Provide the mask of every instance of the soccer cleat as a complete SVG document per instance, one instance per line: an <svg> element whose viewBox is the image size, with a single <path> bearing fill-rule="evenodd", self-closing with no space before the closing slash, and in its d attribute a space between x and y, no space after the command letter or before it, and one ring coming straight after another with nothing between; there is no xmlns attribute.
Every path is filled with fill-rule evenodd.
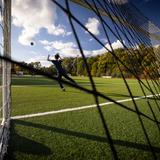
<svg viewBox="0 0 160 160"><path fill-rule="evenodd" d="M62 91L65 91L65 88L62 88Z"/></svg>

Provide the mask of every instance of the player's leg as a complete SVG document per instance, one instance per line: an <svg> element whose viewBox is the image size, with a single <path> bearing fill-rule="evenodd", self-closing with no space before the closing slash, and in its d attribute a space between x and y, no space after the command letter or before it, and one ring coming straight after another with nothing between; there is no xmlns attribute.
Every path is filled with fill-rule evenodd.
<svg viewBox="0 0 160 160"><path fill-rule="evenodd" d="M76 83L76 82L65 73L63 73L63 76L67 79L73 83L77 84Z"/></svg>
<svg viewBox="0 0 160 160"><path fill-rule="evenodd" d="M64 92L65 90L65 89L61 81L62 79L62 74L58 73L58 77L57 75L58 79L58 82L60 86L60 87Z"/></svg>

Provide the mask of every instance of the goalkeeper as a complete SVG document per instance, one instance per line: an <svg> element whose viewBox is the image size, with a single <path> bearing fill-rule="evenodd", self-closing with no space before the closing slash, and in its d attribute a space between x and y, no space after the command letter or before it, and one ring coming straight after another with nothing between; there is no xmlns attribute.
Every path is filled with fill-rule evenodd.
<svg viewBox="0 0 160 160"><path fill-rule="evenodd" d="M63 70L62 64L62 60L59 54L58 53L55 55L55 59L51 60L53 59L50 59L50 55L48 55L47 60L53 63L57 71L57 74L58 82L63 92L64 90L65 92L65 89L61 81L62 79L62 75L64 77L73 83L75 83L76 85L76 83L73 79L69 77L64 69Z"/></svg>

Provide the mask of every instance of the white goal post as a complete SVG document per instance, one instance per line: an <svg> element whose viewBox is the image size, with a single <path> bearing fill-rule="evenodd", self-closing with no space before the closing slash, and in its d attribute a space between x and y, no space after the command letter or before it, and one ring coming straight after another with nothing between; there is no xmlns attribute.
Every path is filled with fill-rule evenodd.
<svg viewBox="0 0 160 160"><path fill-rule="evenodd" d="M1 110L2 114L1 117L0 136L0 159L3 159L5 153L7 149L8 144L9 132L10 121L11 95L11 63L8 62L3 60L2 63L2 106ZM1 54L5 57L11 58L11 0L1 0L1 10L2 16L1 25L3 41L2 42L2 52Z"/></svg>

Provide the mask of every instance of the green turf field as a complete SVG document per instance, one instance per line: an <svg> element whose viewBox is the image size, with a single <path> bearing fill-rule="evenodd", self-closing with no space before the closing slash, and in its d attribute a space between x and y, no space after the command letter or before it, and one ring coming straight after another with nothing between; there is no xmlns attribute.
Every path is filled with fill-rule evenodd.
<svg viewBox="0 0 160 160"><path fill-rule="evenodd" d="M56 159L59 160L68 159L66 160L77 159L85 160L92 159L113 159L108 141L106 138L99 115L96 108L93 108L76 111L30 118L26 119L12 120L11 125L11 136L9 146L9 152L6 159L29 160L41 159L50 160ZM62 92L56 82L42 77L12 77L12 116L23 115L44 112L90 105L95 103L93 96L79 90L66 86L66 92ZM119 158L124 160L131 159L149 159L147 160L153 159L147 143L140 123L136 114L128 111L116 105L109 105L101 107L107 124L114 142ZM122 79L110 79L94 78L98 91L116 100L121 100L130 98ZM160 132L156 124L145 118L142 118L148 135L157 157L160 158ZM153 118L153 116L145 99L141 99L136 101L140 111ZM129 79L128 82L134 96L143 96L143 95L136 80ZM75 81L82 86L89 89L91 88L88 78L74 77ZM160 121L160 115L155 102L151 97L149 101L158 120ZM122 103L128 107L134 109L133 102L132 101ZM107 102L107 100L100 98L100 103ZM145 89L147 95L152 94ZM157 99L157 103L160 104L160 103Z"/></svg>

